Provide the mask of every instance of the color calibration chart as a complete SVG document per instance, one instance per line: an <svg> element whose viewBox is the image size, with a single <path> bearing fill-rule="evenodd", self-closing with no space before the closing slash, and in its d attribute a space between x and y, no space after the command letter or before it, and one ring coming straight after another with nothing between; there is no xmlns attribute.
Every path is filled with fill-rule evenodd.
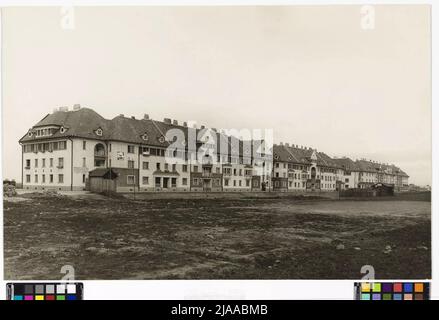
<svg viewBox="0 0 439 320"><path fill-rule="evenodd" d="M430 300L430 283L426 282L357 282L355 284L355 299L358 300Z"/></svg>
<svg viewBox="0 0 439 320"><path fill-rule="evenodd" d="M83 283L9 283L7 286L7 300L30 301L39 301L50 300L54 301L56 300L61 301L70 300L83 300Z"/></svg>

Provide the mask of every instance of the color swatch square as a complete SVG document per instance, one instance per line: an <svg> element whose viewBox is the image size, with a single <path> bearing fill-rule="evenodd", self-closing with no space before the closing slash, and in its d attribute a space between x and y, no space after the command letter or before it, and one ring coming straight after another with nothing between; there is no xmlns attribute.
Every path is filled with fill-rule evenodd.
<svg viewBox="0 0 439 320"><path fill-rule="evenodd" d="M396 292L402 292L402 284L400 283L394 283L393 286L393 291Z"/></svg>
<svg viewBox="0 0 439 320"><path fill-rule="evenodd" d="M384 299L382 300L392 300L392 294L388 293L384 293L386 294L383 294L382 298Z"/></svg>
<svg viewBox="0 0 439 320"><path fill-rule="evenodd" d="M362 283L361 286L361 291L364 292L370 292L371 288L370 283L364 282L366 283Z"/></svg>
<svg viewBox="0 0 439 320"><path fill-rule="evenodd" d="M44 292L44 285L36 285L35 288L35 293L38 294L43 294Z"/></svg>
<svg viewBox="0 0 439 320"><path fill-rule="evenodd" d="M399 294L394 294L393 299L394 300L402 300L402 294L397 293Z"/></svg>
<svg viewBox="0 0 439 320"><path fill-rule="evenodd" d="M404 300L413 300L413 295L411 294L404 294Z"/></svg>
<svg viewBox="0 0 439 320"><path fill-rule="evenodd" d="M423 292L424 288L424 287L423 283L415 283L414 287L414 291L417 293L419 293Z"/></svg>
<svg viewBox="0 0 439 320"><path fill-rule="evenodd" d="M411 283L405 283L404 286L404 292L409 292L407 293L413 292L413 284Z"/></svg>
<svg viewBox="0 0 439 320"><path fill-rule="evenodd" d="M363 293L361 296L361 300L369 300L371 299L371 295L368 293Z"/></svg>
<svg viewBox="0 0 439 320"><path fill-rule="evenodd" d="M381 300L381 294L377 293L374 293L372 296L372 300Z"/></svg>
<svg viewBox="0 0 439 320"><path fill-rule="evenodd" d="M381 283L373 283L373 292L381 292Z"/></svg>
<svg viewBox="0 0 439 320"><path fill-rule="evenodd" d="M382 286L382 291L385 292L392 292L392 289L393 287L391 283L383 283Z"/></svg>

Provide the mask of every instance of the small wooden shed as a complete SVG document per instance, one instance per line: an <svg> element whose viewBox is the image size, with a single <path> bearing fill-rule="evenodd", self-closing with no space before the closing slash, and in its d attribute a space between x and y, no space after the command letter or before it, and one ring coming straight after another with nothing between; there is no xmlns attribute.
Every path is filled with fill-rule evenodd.
<svg viewBox="0 0 439 320"><path fill-rule="evenodd" d="M98 193L105 192L116 192L116 181L118 174L113 170L109 168L98 168L89 172L89 187L90 191Z"/></svg>

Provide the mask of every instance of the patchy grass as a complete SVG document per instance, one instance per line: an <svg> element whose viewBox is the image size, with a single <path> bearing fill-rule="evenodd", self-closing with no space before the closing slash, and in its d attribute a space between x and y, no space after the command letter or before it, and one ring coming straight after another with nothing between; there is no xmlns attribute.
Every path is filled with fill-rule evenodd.
<svg viewBox="0 0 439 320"><path fill-rule="evenodd" d="M368 264L374 266L377 278L423 279L431 277L431 253L430 202L414 201L331 201L279 199L192 199L146 200L112 199L99 196L84 197L54 196L29 194L21 196L28 201L4 202L5 279L59 279L61 266L68 264L74 265L77 279L359 279L361 266Z"/></svg>

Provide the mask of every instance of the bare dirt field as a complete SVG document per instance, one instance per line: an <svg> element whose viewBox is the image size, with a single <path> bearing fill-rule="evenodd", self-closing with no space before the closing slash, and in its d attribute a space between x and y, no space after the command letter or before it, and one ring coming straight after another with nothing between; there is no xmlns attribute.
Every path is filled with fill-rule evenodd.
<svg viewBox="0 0 439 320"><path fill-rule="evenodd" d="M373 265L377 279L431 279L431 254L430 201L359 201L268 199L196 199L136 200L83 195L73 196L54 196L29 193L4 202L5 278L9 280L56 280L62 277L60 270L63 265L73 265L77 279L329 279L361 279L360 269L364 265Z"/></svg>

